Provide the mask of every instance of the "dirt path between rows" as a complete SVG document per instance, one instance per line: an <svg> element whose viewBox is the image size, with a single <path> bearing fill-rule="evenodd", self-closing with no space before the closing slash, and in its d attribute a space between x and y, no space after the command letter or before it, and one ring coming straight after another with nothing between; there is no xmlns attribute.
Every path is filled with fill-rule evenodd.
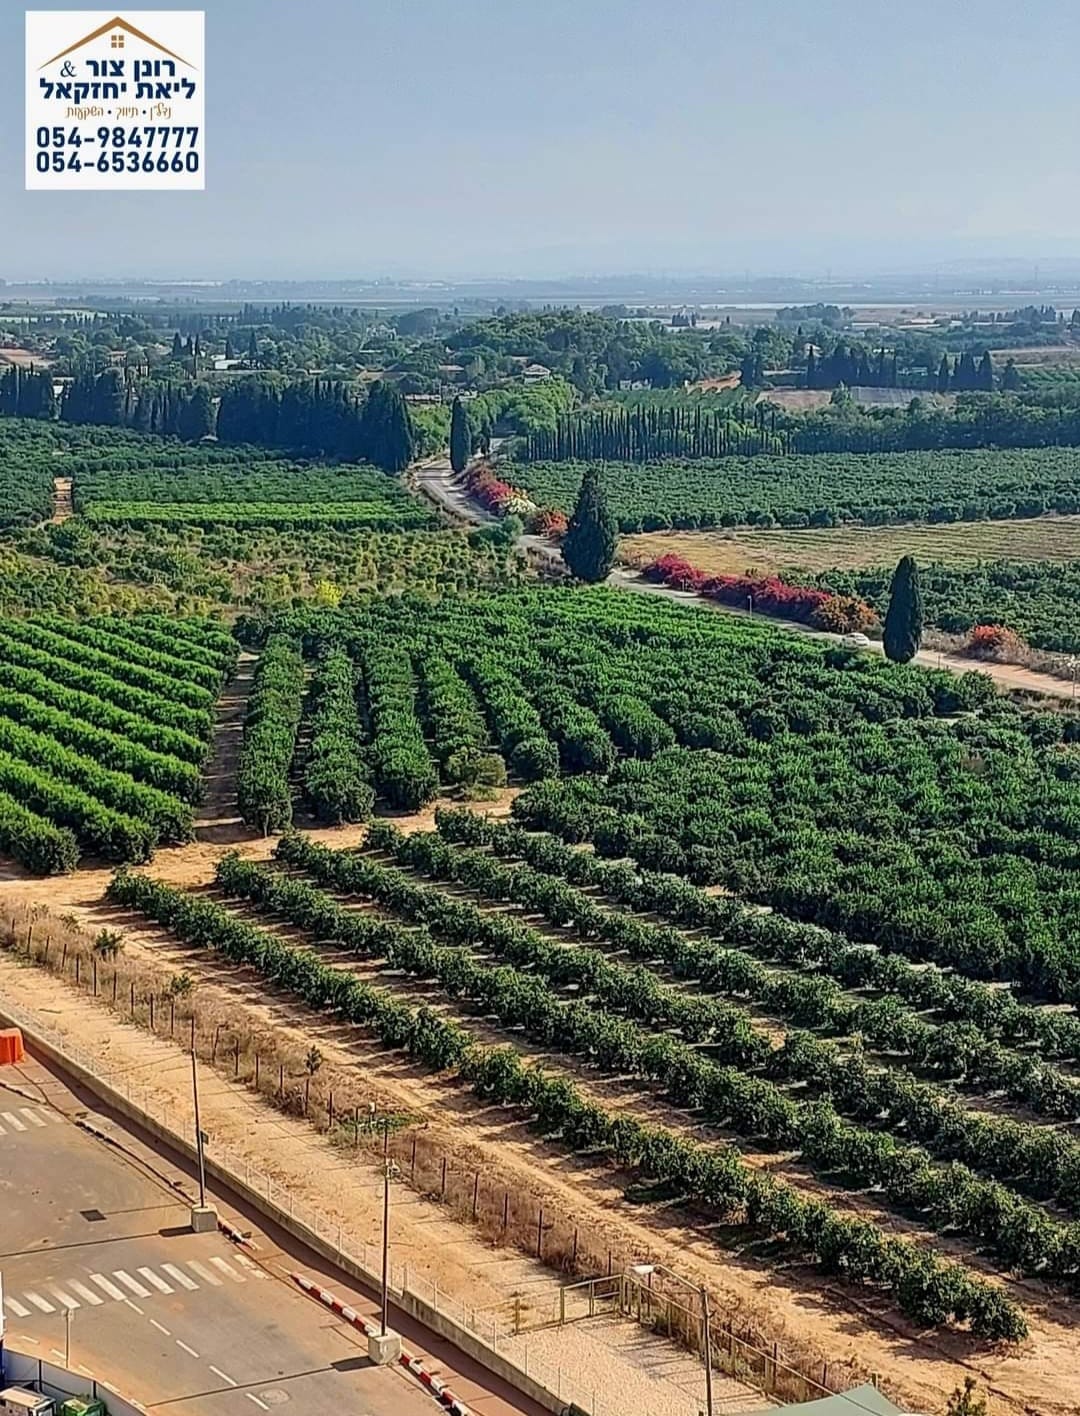
<svg viewBox="0 0 1080 1416"><path fill-rule="evenodd" d="M73 516L73 479L69 477L55 477L54 482L54 505L53 514L48 524L62 524Z"/></svg>
<svg viewBox="0 0 1080 1416"><path fill-rule="evenodd" d="M234 675L218 702L209 760L204 779L204 800L195 822L197 840L220 845L235 844L249 834L237 810L236 772L242 743L244 722L259 657L247 650L241 650Z"/></svg>

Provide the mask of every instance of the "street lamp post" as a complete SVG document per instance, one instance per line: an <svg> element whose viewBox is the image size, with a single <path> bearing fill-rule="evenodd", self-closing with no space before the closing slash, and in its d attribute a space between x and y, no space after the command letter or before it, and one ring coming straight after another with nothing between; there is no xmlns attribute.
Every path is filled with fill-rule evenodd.
<svg viewBox="0 0 1080 1416"><path fill-rule="evenodd" d="M700 1301L703 1326L703 1344L706 1386L706 1416L714 1416L711 1359L710 1309L707 1289L703 1284L699 1289L672 1269L660 1264L646 1263L632 1266L631 1271L640 1278L647 1278L651 1290L653 1272L660 1272L697 1295Z"/></svg>
<svg viewBox="0 0 1080 1416"><path fill-rule="evenodd" d="M67 1306L65 1309L65 1368L69 1371L71 1366L70 1359L71 1323L73 1310Z"/></svg>
<svg viewBox="0 0 1080 1416"><path fill-rule="evenodd" d="M194 1048L192 1048L191 1057L194 1115L197 1149L199 1180L199 1209L205 1209L206 1204L205 1181L205 1167L202 1130L201 1132L197 1072L197 1061Z"/></svg>

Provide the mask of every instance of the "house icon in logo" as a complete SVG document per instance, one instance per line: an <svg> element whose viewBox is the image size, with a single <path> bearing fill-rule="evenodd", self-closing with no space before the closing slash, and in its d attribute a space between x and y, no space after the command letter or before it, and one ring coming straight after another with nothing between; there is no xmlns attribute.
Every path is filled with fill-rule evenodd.
<svg viewBox="0 0 1080 1416"><path fill-rule="evenodd" d="M85 45L111 32L110 45L113 50L122 50L125 46L125 36L128 35L149 45L189 68L195 67L169 49L135 27L121 17L117 16L59 53L40 67L44 69L64 58Z"/></svg>

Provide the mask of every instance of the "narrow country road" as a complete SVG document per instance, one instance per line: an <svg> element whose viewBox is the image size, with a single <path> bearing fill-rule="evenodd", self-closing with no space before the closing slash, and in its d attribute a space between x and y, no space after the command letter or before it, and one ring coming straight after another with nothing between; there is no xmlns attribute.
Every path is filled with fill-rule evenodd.
<svg viewBox="0 0 1080 1416"><path fill-rule="evenodd" d="M1038 693L1064 699L1076 699L1076 687L1073 682L1016 665L975 661L959 655L924 649L916 655L915 662L925 667L945 669L960 674L977 670L990 676L1002 690ZM461 479L453 471L447 458L433 458L418 467L415 474L415 484L418 491L459 522L475 525L491 524L496 518L470 498ZM612 587L660 597L693 607L746 618L750 612L703 599L695 594L645 580L636 572L617 567L605 582ZM562 573L562 558L559 550L543 537L527 534L519 538L518 544L536 562ZM840 643L843 636L815 630L797 622L769 617L767 623L816 639ZM883 646L873 640L868 651L883 654Z"/></svg>
<svg viewBox="0 0 1080 1416"><path fill-rule="evenodd" d="M74 480L70 477L57 477L53 479L54 495L54 509L49 524L61 524L72 517L73 512L72 489Z"/></svg>

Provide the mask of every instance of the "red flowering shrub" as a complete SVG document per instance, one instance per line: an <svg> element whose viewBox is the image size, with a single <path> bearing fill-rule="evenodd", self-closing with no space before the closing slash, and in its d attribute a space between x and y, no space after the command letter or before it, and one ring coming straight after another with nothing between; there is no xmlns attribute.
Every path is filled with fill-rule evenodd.
<svg viewBox="0 0 1080 1416"><path fill-rule="evenodd" d="M857 632L865 633L877 627L878 621L873 608L855 596L833 595L814 612L812 622L815 628L838 634L847 634Z"/></svg>
<svg viewBox="0 0 1080 1416"><path fill-rule="evenodd" d="M564 536L568 528L568 519L563 512L550 508L542 508L532 519L529 529L536 534L545 536L557 540Z"/></svg>
<svg viewBox="0 0 1080 1416"><path fill-rule="evenodd" d="M477 464L466 473L466 486L471 495L486 508L500 515L505 513L509 503L515 500L529 501L526 494L497 477L491 467L486 464Z"/></svg>
<svg viewBox="0 0 1080 1416"><path fill-rule="evenodd" d="M973 657L992 660L1015 661L1024 657L1028 650L1028 646L1021 636L1003 625L976 625L971 631L963 651Z"/></svg>
<svg viewBox="0 0 1080 1416"><path fill-rule="evenodd" d="M791 586L776 576L762 577L727 575L709 576L680 555L671 552L650 563L642 572L646 579L681 589L693 590L705 597L739 608L806 623L816 623L827 607L839 600L839 607L833 612L839 632L863 631L875 622L872 610L862 602L848 597L837 597L828 592L809 587Z"/></svg>

